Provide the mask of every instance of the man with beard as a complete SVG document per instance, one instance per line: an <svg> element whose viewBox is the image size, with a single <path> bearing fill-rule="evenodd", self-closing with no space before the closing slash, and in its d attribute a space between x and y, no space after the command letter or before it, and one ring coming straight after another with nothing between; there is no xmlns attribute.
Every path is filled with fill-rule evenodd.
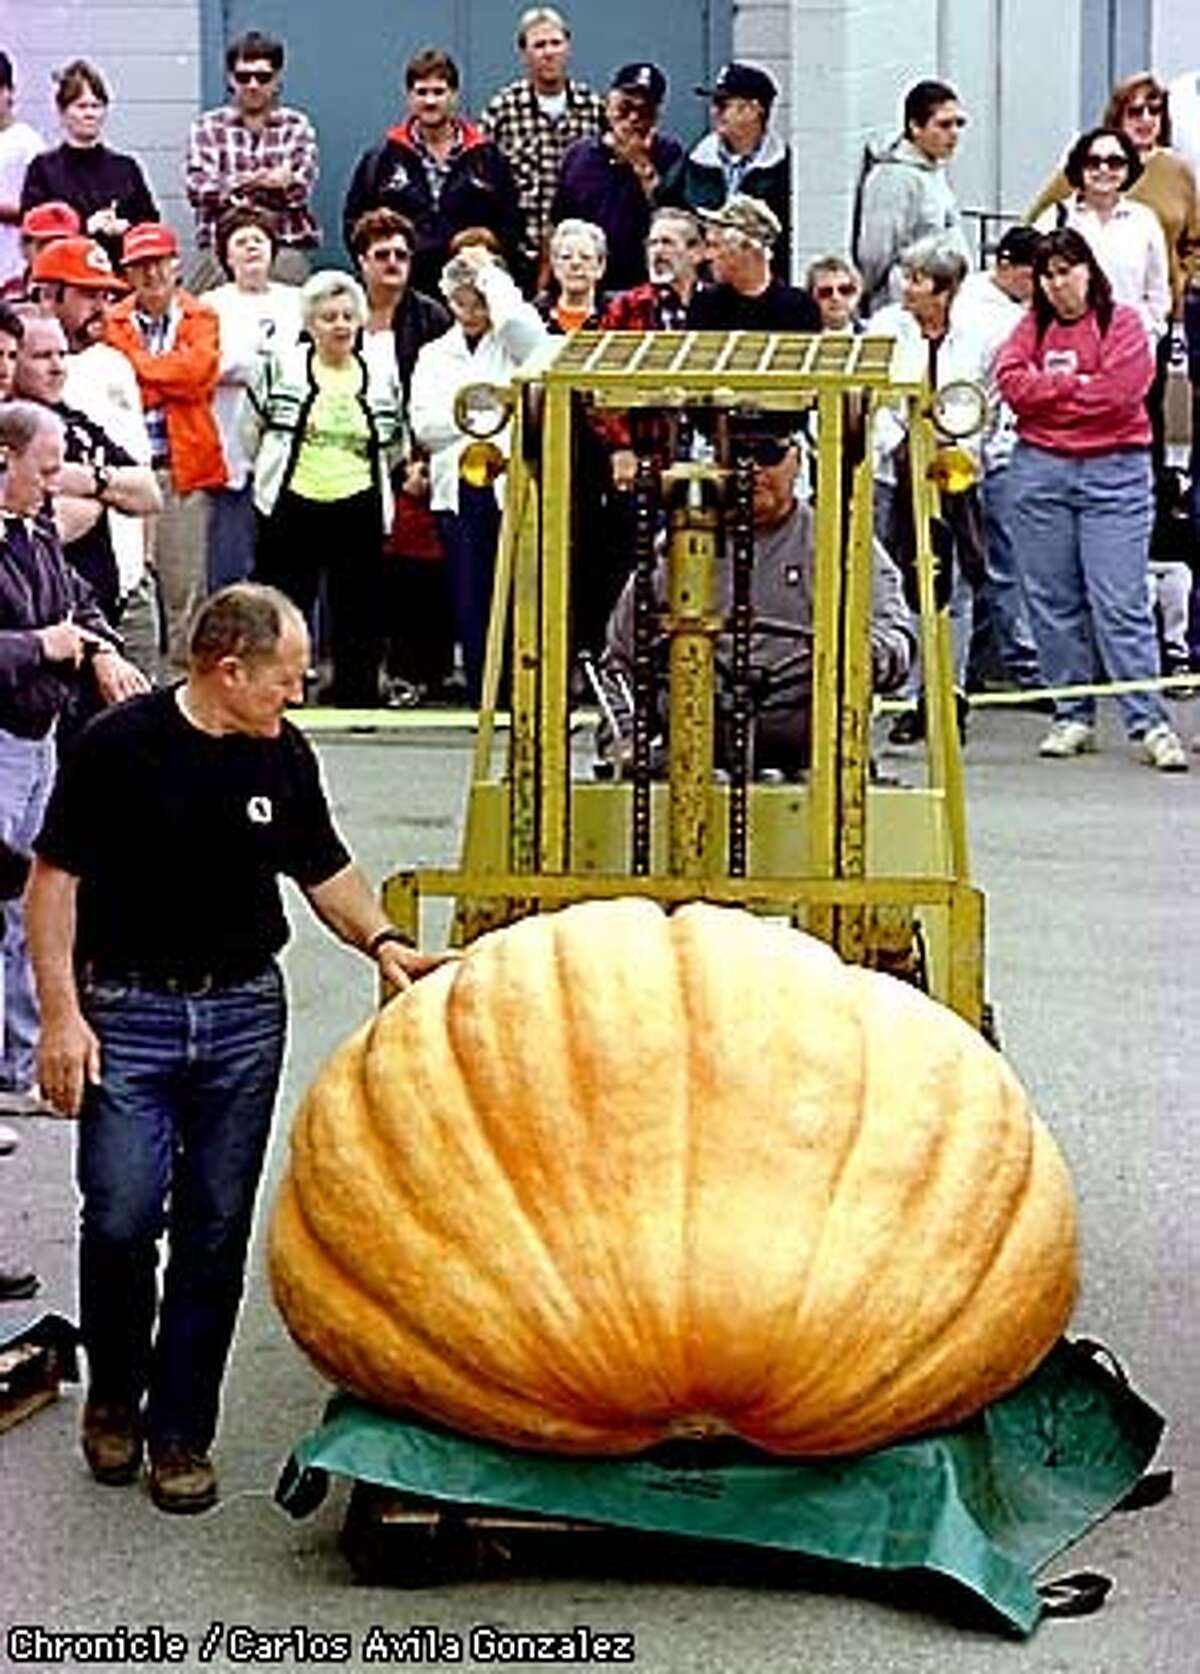
<svg viewBox="0 0 1200 1674"><path fill-rule="evenodd" d="M40 306L55 316L66 334L68 351L62 401L99 427L105 438L138 466L150 467L151 450L137 380L128 358L103 340L110 308L128 289L112 270L107 254L97 242L78 237L60 239L40 253L34 261L34 282ZM160 621L156 585L147 564L147 530L144 512L128 510L110 493L106 503L107 533L116 567L117 617L128 657L152 683L158 678ZM159 497L156 486L151 509L157 509Z"/></svg>

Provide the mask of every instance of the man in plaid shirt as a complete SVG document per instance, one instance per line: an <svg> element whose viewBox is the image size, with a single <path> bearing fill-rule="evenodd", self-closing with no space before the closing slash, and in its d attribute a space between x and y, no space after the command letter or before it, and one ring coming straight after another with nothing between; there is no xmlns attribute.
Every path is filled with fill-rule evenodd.
<svg viewBox="0 0 1200 1674"><path fill-rule="evenodd" d="M538 6L527 9L518 20L516 46L527 68L527 76L511 82L494 95L480 117L481 128L507 157L515 178L526 230L522 254L531 277L536 276L546 260L551 224L551 208L564 152L577 140L600 133L605 100L584 83L567 77L571 32L562 14L554 7Z"/></svg>
<svg viewBox="0 0 1200 1674"><path fill-rule="evenodd" d="M225 282L226 276L216 256L216 224L232 208L254 207L269 213L274 224L277 252L272 271L275 278L288 283L302 283L310 271L308 252L320 242L320 231L309 205L319 170L316 131L304 112L277 104L284 62L283 44L254 30L233 41L225 53L232 104L201 113L191 127L185 177L187 196L196 213L197 268L190 287L195 292Z"/></svg>

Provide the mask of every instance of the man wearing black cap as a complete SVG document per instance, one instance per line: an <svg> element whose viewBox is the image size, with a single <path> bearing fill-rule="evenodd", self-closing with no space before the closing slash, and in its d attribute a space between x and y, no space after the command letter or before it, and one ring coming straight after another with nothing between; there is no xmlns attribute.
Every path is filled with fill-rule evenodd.
<svg viewBox="0 0 1200 1674"><path fill-rule="evenodd" d="M787 277L790 248L790 156L787 148L767 126L778 89L766 71L748 63L732 62L722 68L710 89L696 88L697 93L711 99L712 129L691 149L676 176L666 187L666 196L698 212L720 209L732 195L742 194L761 199L770 207L782 227L774 252L773 270L781 277Z"/></svg>
<svg viewBox="0 0 1200 1674"><path fill-rule="evenodd" d="M566 152L550 219L555 223L572 216L591 221L604 229L608 246L606 285L611 290L629 289L647 279L645 247L652 211L660 204L665 183L676 173L684 157L680 142L657 131L658 114L667 91L667 80L657 65L639 61L621 66L614 75L605 103L605 130L600 136L581 139Z"/></svg>

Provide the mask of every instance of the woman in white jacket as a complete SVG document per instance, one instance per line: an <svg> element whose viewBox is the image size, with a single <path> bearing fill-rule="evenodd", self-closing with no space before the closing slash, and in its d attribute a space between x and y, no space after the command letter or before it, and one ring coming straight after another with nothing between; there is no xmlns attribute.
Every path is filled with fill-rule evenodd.
<svg viewBox="0 0 1200 1674"><path fill-rule="evenodd" d="M409 418L413 438L430 453L431 505L438 522L446 555L457 639L461 647L470 701L479 702L500 515L499 484L475 487L461 480L458 466L468 440L456 424L453 405L461 387L484 382L503 385L547 340L546 326L493 252L481 245L468 245L451 258L443 271L440 288L454 316L455 325L420 350L412 379ZM494 439L502 451L507 444L507 428Z"/></svg>

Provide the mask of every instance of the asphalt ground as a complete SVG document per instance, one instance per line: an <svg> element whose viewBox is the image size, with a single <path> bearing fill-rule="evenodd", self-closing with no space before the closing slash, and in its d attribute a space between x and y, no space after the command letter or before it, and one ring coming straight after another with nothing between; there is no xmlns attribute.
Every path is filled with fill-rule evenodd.
<svg viewBox="0 0 1200 1674"><path fill-rule="evenodd" d="M317 1423L327 1391L291 1344L272 1307L257 1246L227 1389L217 1459L224 1497L213 1512L180 1520L155 1512L141 1485L115 1490L92 1483L77 1450L78 1389L0 1437L0 1667L311 1668L344 1636L351 1653L337 1665L360 1667L371 1627L466 1635L476 1625L634 1633L638 1669L681 1671L983 1674L1016 1667L1031 1674L1183 1674L1200 1667L1200 1519L1194 1494L1198 1441L1196 1050L1190 1024L1200 1013L1200 894L1200 774L1162 776L1139 764L1106 715L1098 755L1061 763L1036 759L1041 717L999 709L973 715L967 769L974 871L989 894L989 980L1006 1050L1065 1149L1081 1199L1084 1288L1072 1331L1110 1344L1135 1386L1170 1419L1162 1460L1176 1469L1176 1495L1157 1509L1110 1519L1051 1569L1101 1569L1116 1585L1100 1615L1044 1624L1024 1643L899 1598L879 1599L831 1578L807 1587L605 1577L472 1583L416 1591L356 1584L336 1545L348 1498L342 1483L311 1518L294 1522L272 1503L272 1487L295 1440ZM426 730L416 719L402 731L319 738L325 773L341 826L373 879L401 865L453 863L471 755L467 732ZM25 1121L19 1153L0 1162L2 1251L31 1261L44 1281L36 1303L0 1307L0 1330L43 1308L74 1317L74 1197L68 1124ZM361 959L334 944L297 900L287 965L293 1008L290 1047L259 1231L285 1152L289 1113L324 1056L371 1008L372 977ZM75 1634L156 1626L187 1642L181 1660L107 1661L87 1658L84 1638L70 1658L24 1657L7 1632L20 1623ZM917 774L921 754L882 747L884 769ZM1177 705L1182 730L1200 726L1200 703ZM221 1649L204 1661L205 1636L222 1623Z"/></svg>

